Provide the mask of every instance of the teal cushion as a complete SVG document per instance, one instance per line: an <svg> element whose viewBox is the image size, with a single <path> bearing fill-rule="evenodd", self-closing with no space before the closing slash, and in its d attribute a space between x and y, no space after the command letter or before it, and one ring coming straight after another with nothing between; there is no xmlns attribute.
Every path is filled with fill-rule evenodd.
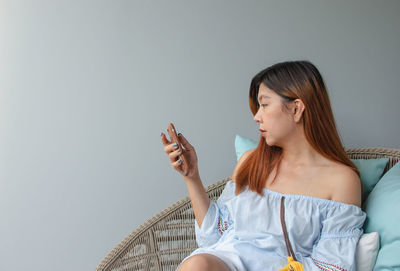
<svg viewBox="0 0 400 271"><path fill-rule="evenodd" d="M387 158L380 158L376 159L351 159L354 164L356 165L360 172L360 177L362 181L363 191L362 198L362 202L364 202L379 180L382 175L384 169L389 159Z"/></svg>
<svg viewBox="0 0 400 271"><path fill-rule="evenodd" d="M257 143L256 141L249 139L245 137L239 136L241 135L236 135L235 142L235 147L237 159L238 162L243 153L250 149L252 149L256 148L258 144Z"/></svg>
<svg viewBox="0 0 400 271"><path fill-rule="evenodd" d="M364 204L364 208L367 214L367 217L364 226L365 233L378 232L380 237L380 248L374 269L375 271L386 270L397 270L400 266L400 232L399 227L400 217L400 213L398 209L400 205L400 162L397 162L379 181L371 192Z"/></svg>
<svg viewBox="0 0 400 271"><path fill-rule="evenodd" d="M354 164L356 165L360 172L360 178L362 182L363 189L362 202L365 202L369 194L375 186L379 180L388 161L388 158L379 158L377 159L351 159ZM249 149L253 149L257 147L257 142L248 138L236 135L235 142L235 148L236 152L237 160L238 161L243 153Z"/></svg>

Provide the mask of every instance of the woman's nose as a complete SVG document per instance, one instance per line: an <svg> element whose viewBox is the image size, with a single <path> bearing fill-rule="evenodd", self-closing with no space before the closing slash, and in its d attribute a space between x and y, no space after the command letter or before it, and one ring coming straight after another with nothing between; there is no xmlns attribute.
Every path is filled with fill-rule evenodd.
<svg viewBox="0 0 400 271"><path fill-rule="evenodd" d="M261 122L259 115L259 112L257 112L254 117L254 121L257 122Z"/></svg>

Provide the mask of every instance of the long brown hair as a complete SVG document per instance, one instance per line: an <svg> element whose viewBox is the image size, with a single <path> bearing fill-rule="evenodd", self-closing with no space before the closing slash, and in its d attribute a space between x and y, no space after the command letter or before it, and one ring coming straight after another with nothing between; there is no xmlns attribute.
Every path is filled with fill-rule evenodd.
<svg viewBox="0 0 400 271"><path fill-rule="evenodd" d="M347 155L339 137L331 107L329 97L322 77L318 70L313 64L308 61L288 61L275 64L261 71L253 77L250 85L249 96L249 105L254 116L259 109L258 98L259 87L261 83L279 95L282 99L283 106L287 107L290 102L296 99L301 99L305 106L302 117L302 124L304 128L305 137L311 146L322 155L328 159L342 163L350 167L360 176L359 170ZM275 167L282 160L282 148L278 146L270 146L265 142L265 138L261 136L257 147L243 162L239 168L236 175L236 196L240 193L246 185L252 190L262 195L262 191L265 186L267 178ZM277 172L272 182L273 183L278 172Z"/></svg>

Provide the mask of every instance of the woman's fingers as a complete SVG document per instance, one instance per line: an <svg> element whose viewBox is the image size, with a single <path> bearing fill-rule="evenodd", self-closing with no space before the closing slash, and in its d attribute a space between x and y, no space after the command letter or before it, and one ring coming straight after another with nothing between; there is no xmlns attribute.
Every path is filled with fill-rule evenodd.
<svg viewBox="0 0 400 271"><path fill-rule="evenodd" d="M174 151L177 147L174 146L174 143L173 143L167 139L166 135L163 133L162 132L161 139L162 143L164 146L164 151L168 154L172 151Z"/></svg>
<svg viewBox="0 0 400 271"><path fill-rule="evenodd" d="M162 142L164 146L164 150L168 155L170 159L171 163L175 163L177 160L178 162L177 157L182 154L181 153L179 150L179 149L175 144L170 142L166 137L165 134L162 134L161 136Z"/></svg>
<svg viewBox="0 0 400 271"><path fill-rule="evenodd" d="M182 154L181 153L181 151L180 153L178 149L174 151L173 151L168 154L170 158L170 160L171 162L176 161L177 157Z"/></svg>
<svg viewBox="0 0 400 271"><path fill-rule="evenodd" d="M170 151L175 149L178 148L174 146L174 142L168 140L165 134L163 133L162 132L161 139L161 140L164 146L164 150L167 152L171 152Z"/></svg>
<svg viewBox="0 0 400 271"><path fill-rule="evenodd" d="M162 133L161 135L161 139L163 146L164 144L164 149L165 153L169 156L170 160L171 167L173 168L182 174L187 174L182 171L182 165L183 161L182 160L179 156L183 155L179 150L178 146L177 145L176 147L174 142L168 140L166 134ZM180 135L179 133L178 138L183 147L183 152L184 152L195 149L192 146L181 133Z"/></svg>
<svg viewBox="0 0 400 271"><path fill-rule="evenodd" d="M164 146L171 144L171 142L169 141L164 133L162 133L161 136L161 140Z"/></svg>
<svg viewBox="0 0 400 271"><path fill-rule="evenodd" d="M180 172L180 169L181 171L180 166L182 162L181 159L176 160L178 161L172 162L171 161L171 166L175 169L179 170Z"/></svg>
<svg viewBox="0 0 400 271"><path fill-rule="evenodd" d="M186 149L192 149L193 147L182 134L179 134L178 137L181 143L184 147Z"/></svg>

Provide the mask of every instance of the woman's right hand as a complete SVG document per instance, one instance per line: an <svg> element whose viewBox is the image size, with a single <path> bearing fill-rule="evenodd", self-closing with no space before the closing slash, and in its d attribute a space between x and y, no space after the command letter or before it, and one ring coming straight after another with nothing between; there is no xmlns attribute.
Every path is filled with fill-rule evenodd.
<svg viewBox="0 0 400 271"><path fill-rule="evenodd" d="M180 173L183 177L190 178L197 177L199 176L198 165L198 161L196 152L194 148L187 140L182 134L177 134L183 148L183 154L177 153L178 147L174 147L174 143L168 140L165 134L162 132L161 137L162 144L164 145L164 149L165 153L169 156L171 166ZM183 155L188 163L188 170L185 175L184 171L183 171L181 166L182 160L179 159L179 155Z"/></svg>

